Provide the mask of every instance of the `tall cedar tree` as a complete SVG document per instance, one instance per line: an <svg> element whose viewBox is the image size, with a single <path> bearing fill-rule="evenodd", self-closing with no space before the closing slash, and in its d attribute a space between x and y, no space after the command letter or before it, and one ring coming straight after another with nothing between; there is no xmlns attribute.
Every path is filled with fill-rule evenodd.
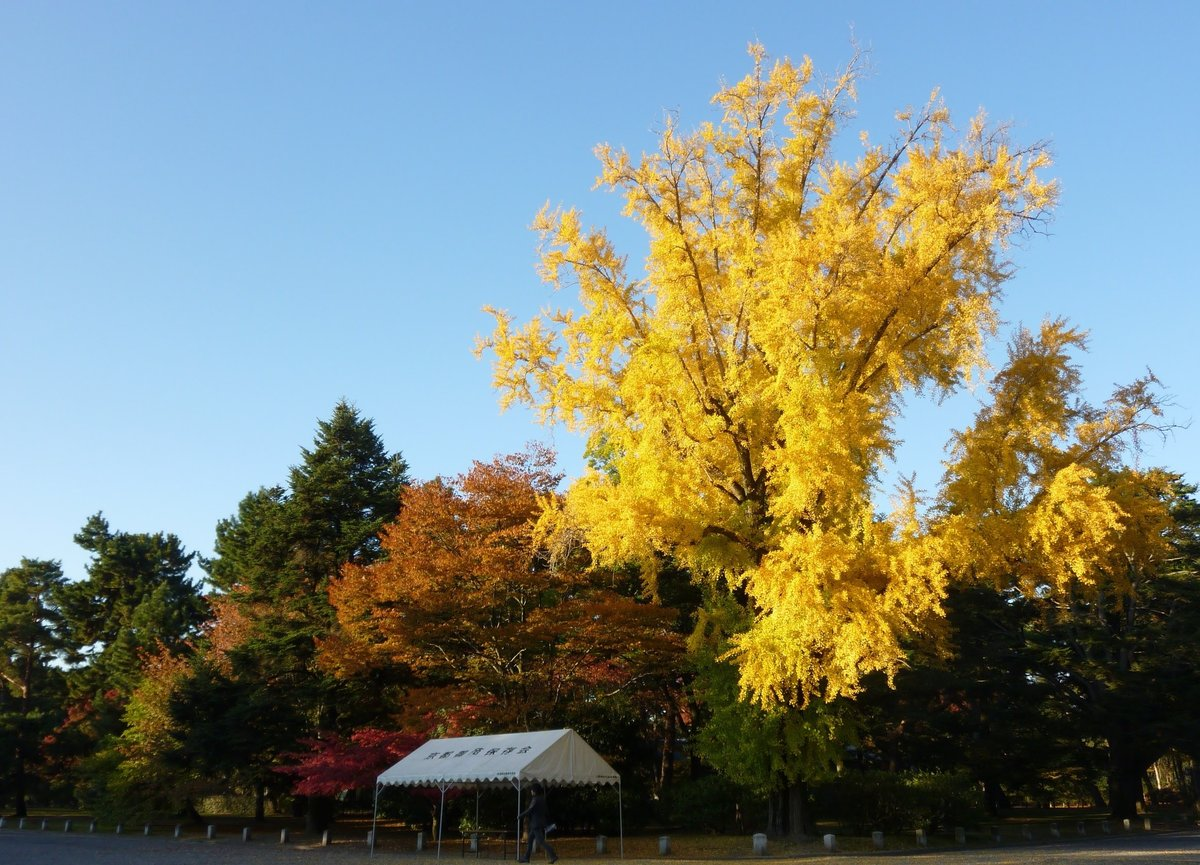
<svg viewBox="0 0 1200 865"><path fill-rule="evenodd" d="M259 812L262 816L262 793L281 754L295 751L297 743L353 721L340 716L359 702L316 666L316 641L328 635L336 623L327 595L328 584L345 564L367 565L382 555L376 534L399 512L401 491L408 481L407 465L400 455L388 453L370 421L345 401L338 403L329 421L320 421L312 449L302 449L302 462L291 470L288 488L263 488L243 499L236 515L218 524L214 559L207 564L212 583L224 593L220 615L237 619L231 626L217 625L225 644L218 649L210 672L244 694L244 703L258 707L262 717L250 720L264 733L243 756L245 764L258 767ZM205 730L223 727L220 710L194 694L192 712L186 700L176 704L192 744L212 740ZM308 814L316 827L329 819L325 802Z"/></svg>
<svg viewBox="0 0 1200 865"><path fill-rule="evenodd" d="M60 564L55 561L22 559L20 565L0 573L0 742L0 801L11 800L16 817L27 816L27 796L32 778L38 776L42 741L61 723L65 697L61 668L53 663L61 660L67 644L63 619L58 606L60 594L65 583Z"/></svg>
<svg viewBox="0 0 1200 865"><path fill-rule="evenodd" d="M340 676L355 675L365 668L401 666L411 674L411 686L395 706L398 721L417 731L438 723L446 733L488 732L570 725L587 732L604 723L591 709L598 705L630 707L645 725L663 717L678 675L682 643L674 629L676 611L621 595L614 575L587 571L582 549L553 563L533 533L537 517L559 481L550 451L536 449L475 465L455 480L435 480L406 490L400 518L380 533L386 558L368 566L348 565L329 591L341 627L322 644L323 663Z"/></svg>
<svg viewBox="0 0 1200 865"><path fill-rule="evenodd" d="M100 512L89 518L74 540L93 557L86 567L87 578L64 586L62 608L75 646L80 648L85 667L76 674L92 691L115 690L126 697L138 680L142 652L155 652L160 645L176 651L197 633L207 613L198 585L187 576L196 554L186 552L179 538L172 534L115 532Z"/></svg>

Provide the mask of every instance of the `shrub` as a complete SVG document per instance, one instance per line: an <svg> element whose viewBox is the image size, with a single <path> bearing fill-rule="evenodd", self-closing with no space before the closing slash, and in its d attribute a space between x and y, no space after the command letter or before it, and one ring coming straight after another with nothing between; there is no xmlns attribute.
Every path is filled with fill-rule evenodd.
<svg viewBox="0 0 1200 865"><path fill-rule="evenodd" d="M821 786L817 792L817 809L824 818L834 820L850 833L862 835L873 831L896 832L922 828L931 833L978 822L984 814L982 795L976 783L965 773L908 772L898 773L868 771L847 773Z"/></svg>

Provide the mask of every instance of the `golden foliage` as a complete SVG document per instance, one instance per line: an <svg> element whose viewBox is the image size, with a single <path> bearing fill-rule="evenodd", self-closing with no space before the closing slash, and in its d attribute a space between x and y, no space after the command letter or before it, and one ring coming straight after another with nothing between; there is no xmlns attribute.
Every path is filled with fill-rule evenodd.
<svg viewBox="0 0 1200 865"><path fill-rule="evenodd" d="M577 210L543 208L532 226L543 237L540 274L551 286L578 290L574 306L544 311L522 327L497 309L495 331L478 346L494 354L494 381L504 405L520 402L588 436L592 454L605 465L576 481L554 522L582 527L590 551L602 564L636 559L652 573L656 554L671 553L698 575L744 590L755 617L734 648L745 693L764 703L854 694L867 671L894 672L901 662L900 638L939 611L945 581L985 552L981 570L1012 563L1016 548L1036 550L1040 565L1054 559L1053 581L1080 577L1107 553L1125 511L1071 453L1044 478L1045 495L1028 490L1026 523L1000 526L978 550L971 532L984 530L980 518L948 513L953 530L918 524L914 502L881 520L873 506L879 470L897 444L892 425L906 391L950 392L976 375L997 322L996 304L1010 271L1004 251L1015 234L1036 229L1056 203L1057 185L1041 176L1051 160L1043 146L1021 147L979 116L955 143L948 110L937 99L899 114L900 130L884 145L864 135L857 159L841 160L835 145L854 98L859 60L825 83L815 81L811 61L768 63L762 46L752 45L753 72L713 97L722 119L685 133L669 118L656 151L636 159L623 150L601 145L599 185L624 195L626 213L647 232L648 251L641 274L631 269L603 230L585 228ZM974 478L991 471L1000 488L1017 481L1021 468L986 422L960 442L961 474L952 473L949 499L986 495ZM1007 411L1024 419L1019 434L1039 446L1065 434L1062 406L1034 363L1006 374L1030 386ZM1115 416L1097 416L1076 429L1079 450L1115 441L1130 425Z"/></svg>

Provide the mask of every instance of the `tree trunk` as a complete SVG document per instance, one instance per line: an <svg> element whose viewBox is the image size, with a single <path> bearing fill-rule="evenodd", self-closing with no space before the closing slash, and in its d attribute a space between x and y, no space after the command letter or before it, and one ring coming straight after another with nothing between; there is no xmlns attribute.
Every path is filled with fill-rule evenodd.
<svg viewBox="0 0 1200 865"><path fill-rule="evenodd" d="M676 738L675 708L672 702L668 701L666 717L666 726L660 758L659 781L659 788L660 794L669 794L673 783L674 757Z"/></svg>
<svg viewBox="0 0 1200 865"><path fill-rule="evenodd" d="M326 796L308 796L305 817L305 834L317 835L329 828L332 822L334 810L334 801L332 797Z"/></svg>
<svg viewBox="0 0 1200 865"><path fill-rule="evenodd" d="M1109 737L1109 803L1111 816L1118 820L1136 818L1139 805L1144 803L1143 778L1146 766L1138 759L1136 750L1126 733Z"/></svg>
<svg viewBox="0 0 1200 865"><path fill-rule="evenodd" d="M991 816L998 816L1002 810L1008 806L1008 799L1000 783L993 778L984 779L984 803L987 813Z"/></svg>
<svg viewBox="0 0 1200 865"><path fill-rule="evenodd" d="M801 781L789 784L785 782L768 797L768 834L779 837L804 838L813 828L812 818L807 807L808 789L806 782Z"/></svg>

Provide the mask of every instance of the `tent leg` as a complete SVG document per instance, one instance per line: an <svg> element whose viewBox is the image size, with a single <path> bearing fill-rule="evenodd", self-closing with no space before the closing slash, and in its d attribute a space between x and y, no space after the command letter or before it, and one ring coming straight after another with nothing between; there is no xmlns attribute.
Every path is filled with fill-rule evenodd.
<svg viewBox="0 0 1200 865"><path fill-rule="evenodd" d="M619 818L620 856L623 860L623 808L621 786L619 779L618 781L618 804Z"/></svg>
<svg viewBox="0 0 1200 865"><path fill-rule="evenodd" d="M517 799L517 813L515 831L514 858L520 862L521 857L521 820L520 815L522 811L522 789L519 777L515 784L518 796Z"/></svg>
<svg viewBox="0 0 1200 865"><path fill-rule="evenodd" d="M377 825L378 801L381 786L377 783L375 786L372 825L370 851L370 856L373 857L375 845Z"/></svg>
<svg viewBox="0 0 1200 865"><path fill-rule="evenodd" d="M444 786L441 790L441 795L438 825L437 854L437 858L440 860L442 848L442 839L444 824L444 805L446 788Z"/></svg>

